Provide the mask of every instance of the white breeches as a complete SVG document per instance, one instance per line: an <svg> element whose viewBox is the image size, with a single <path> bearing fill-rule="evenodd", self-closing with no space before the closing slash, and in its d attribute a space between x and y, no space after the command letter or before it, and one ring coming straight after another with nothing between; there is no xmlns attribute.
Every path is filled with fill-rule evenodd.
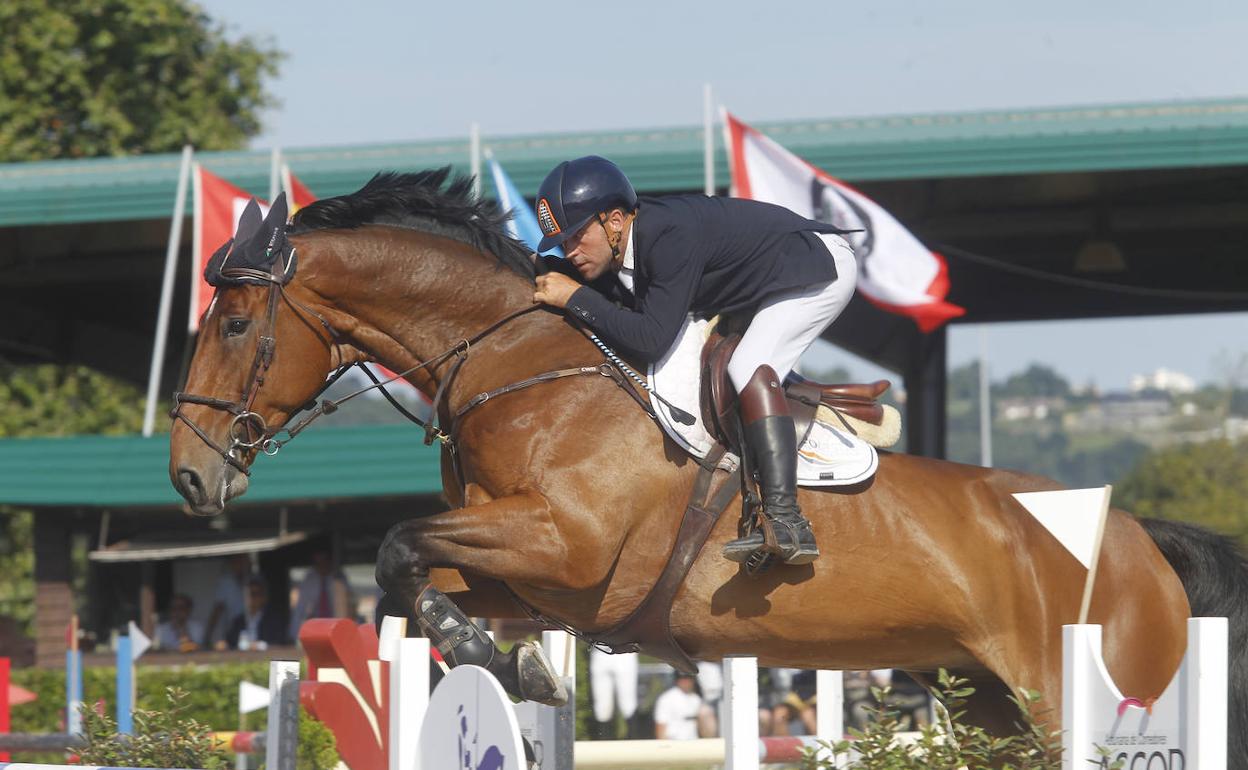
<svg viewBox="0 0 1248 770"><path fill-rule="evenodd" d="M589 672L593 701L592 705L595 719L600 722L612 720L613 706L618 705L618 710L624 720L630 719L637 710L638 680L638 667L639 657L637 653L610 654L591 648L589 659Z"/></svg>
<svg viewBox="0 0 1248 770"><path fill-rule="evenodd" d="M759 366L770 365L782 380L790 373L802 355L818 337L840 314L849 303L856 285L857 267L851 247L841 236L833 234L819 234L835 262L838 277L835 281L776 293L765 298L747 329L728 366L729 376L738 392L746 385Z"/></svg>

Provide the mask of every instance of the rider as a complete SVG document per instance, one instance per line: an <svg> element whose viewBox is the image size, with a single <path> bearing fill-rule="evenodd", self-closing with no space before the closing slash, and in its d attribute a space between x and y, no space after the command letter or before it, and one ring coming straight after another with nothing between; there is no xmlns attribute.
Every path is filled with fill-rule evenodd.
<svg viewBox="0 0 1248 770"><path fill-rule="evenodd" d="M689 311L704 317L756 307L752 320L730 362L728 372L739 398L745 441L758 470L763 499L760 528L725 545L724 557L742 563L759 549L791 564L809 563L820 555L808 520L801 514L796 497L797 450L794 424L780 385L803 353L848 304L856 283L856 262L842 230L765 202L689 194L639 198L625 174L611 161L594 155L560 163L544 180L538 192L537 217L543 233L539 252L562 244L567 259L543 258L552 271L538 276L534 301L565 309L614 346L644 362L658 361L674 342Z"/></svg>

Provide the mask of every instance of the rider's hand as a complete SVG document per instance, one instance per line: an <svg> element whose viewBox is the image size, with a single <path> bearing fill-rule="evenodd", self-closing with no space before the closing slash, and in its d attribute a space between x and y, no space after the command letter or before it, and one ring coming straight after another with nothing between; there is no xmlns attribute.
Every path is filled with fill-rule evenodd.
<svg viewBox="0 0 1248 770"><path fill-rule="evenodd" d="M565 308L573 293L581 287L580 283L565 275L553 272L537 276L536 281L536 289L534 295L534 302L543 303L560 308Z"/></svg>

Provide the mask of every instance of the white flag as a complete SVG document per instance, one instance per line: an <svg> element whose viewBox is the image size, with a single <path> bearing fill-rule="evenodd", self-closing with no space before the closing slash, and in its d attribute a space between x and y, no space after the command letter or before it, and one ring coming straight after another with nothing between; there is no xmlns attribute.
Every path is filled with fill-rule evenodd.
<svg viewBox="0 0 1248 770"><path fill-rule="evenodd" d="M239 714L249 713L270 706L270 692L268 688L246 681L239 681Z"/></svg>
<svg viewBox="0 0 1248 770"><path fill-rule="evenodd" d="M859 264L857 289L874 304L887 311L911 317L923 332L930 332L966 310L944 300L950 286L943 257L927 248L890 214L865 195L810 164L726 112L723 116L731 171L732 195L781 205L804 217L835 224L845 230L862 230L847 235Z"/></svg>
<svg viewBox="0 0 1248 770"><path fill-rule="evenodd" d="M131 641L131 660L134 661L140 657L151 647L152 643L151 639L147 637L134 621L129 621L128 631Z"/></svg>
<svg viewBox="0 0 1248 770"><path fill-rule="evenodd" d="M1069 551L1087 568L1091 568L1095 553L1099 546L1099 536L1102 531L1103 519L1108 509L1108 499L1111 488L1107 486L1097 488L1013 494L1015 498Z"/></svg>

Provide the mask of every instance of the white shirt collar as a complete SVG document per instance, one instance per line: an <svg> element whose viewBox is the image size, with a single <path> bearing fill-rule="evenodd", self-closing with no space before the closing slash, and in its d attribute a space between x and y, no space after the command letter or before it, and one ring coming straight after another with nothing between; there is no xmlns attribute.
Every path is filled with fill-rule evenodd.
<svg viewBox="0 0 1248 770"><path fill-rule="evenodd" d="M634 270L634 252L633 231L635 224L635 219L632 225L629 229L629 234L623 258L621 270Z"/></svg>

